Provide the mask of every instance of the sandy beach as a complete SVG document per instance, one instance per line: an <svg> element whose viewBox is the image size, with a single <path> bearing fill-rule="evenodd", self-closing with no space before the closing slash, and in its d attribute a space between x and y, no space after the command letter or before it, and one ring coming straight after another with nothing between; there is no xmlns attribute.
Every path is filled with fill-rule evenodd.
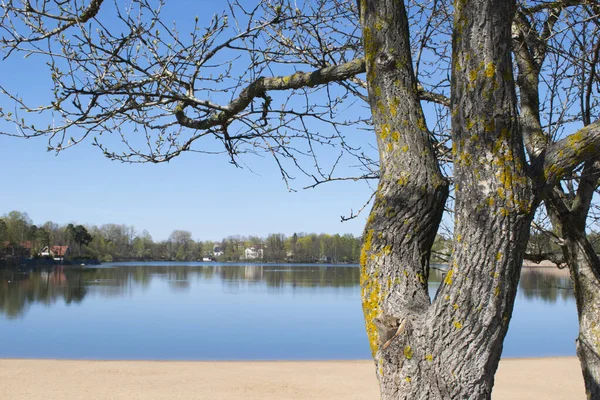
<svg viewBox="0 0 600 400"><path fill-rule="evenodd" d="M320 400L379 399L372 361L346 361L234 362L108 361L6 360L0 360L0 392L3 398L14 400L63 399L67 400L92 399L130 400L181 399L248 400L279 399L315 399ZM497 376L493 399L498 400L541 399L552 400L585 398L579 364L575 357L527 359L505 359L501 361Z"/></svg>

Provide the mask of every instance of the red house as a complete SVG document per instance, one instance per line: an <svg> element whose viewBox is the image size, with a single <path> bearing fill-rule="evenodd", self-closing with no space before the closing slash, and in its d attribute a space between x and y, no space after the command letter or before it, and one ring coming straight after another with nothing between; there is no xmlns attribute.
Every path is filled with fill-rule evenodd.
<svg viewBox="0 0 600 400"><path fill-rule="evenodd" d="M69 256L71 253L70 246L46 246L40 251L40 256L45 257L50 257L57 261L64 261L64 258Z"/></svg>

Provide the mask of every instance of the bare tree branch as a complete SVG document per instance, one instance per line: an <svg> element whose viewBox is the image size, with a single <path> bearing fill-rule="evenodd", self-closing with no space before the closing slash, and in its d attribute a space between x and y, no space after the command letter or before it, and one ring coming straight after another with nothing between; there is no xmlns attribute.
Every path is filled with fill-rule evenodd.
<svg viewBox="0 0 600 400"><path fill-rule="evenodd" d="M590 125L580 129L575 133L557 142L552 144L547 148L543 163L543 169L544 175L548 184L553 184L568 175L579 165L587 161L596 161L600 155L600 121L596 121Z"/></svg>
<svg viewBox="0 0 600 400"><path fill-rule="evenodd" d="M529 253L525 253L524 259L538 264L544 261L549 261L557 265L558 268L561 269L565 267L566 260L562 254L554 253L539 253L535 254Z"/></svg>
<svg viewBox="0 0 600 400"><path fill-rule="evenodd" d="M231 102L228 106L222 107L223 111L204 120L197 120L187 117L184 112L185 108L188 104L185 102L180 103L175 110L175 114L179 123L183 126L194 129L204 130L219 125L227 124L228 121L242 111L256 98L262 98L268 103L267 92L311 87L328 83L347 79L365 71L365 63L364 59L357 59L342 65L336 66L328 67L309 73L296 72L292 75L268 78L262 76L245 88L236 99Z"/></svg>

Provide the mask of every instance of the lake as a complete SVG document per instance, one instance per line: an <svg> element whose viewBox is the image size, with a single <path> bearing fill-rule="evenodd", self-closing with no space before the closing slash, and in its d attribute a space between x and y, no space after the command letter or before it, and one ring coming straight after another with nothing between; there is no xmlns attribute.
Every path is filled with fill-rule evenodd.
<svg viewBox="0 0 600 400"><path fill-rule="evenodd" d="M323 265L257 265L206 263L138 263L104 264L98 267L58 268L31 272L0 269L0 358L203 360L313 360L370 358L360 301L359 270L357 266ZM574 355L578 329L575 302L568 278L555 273L523 271L513 316L503 350L504 357L533 357ZM432 269L430 290L433 294L441 280L442 273Z"/></svg>

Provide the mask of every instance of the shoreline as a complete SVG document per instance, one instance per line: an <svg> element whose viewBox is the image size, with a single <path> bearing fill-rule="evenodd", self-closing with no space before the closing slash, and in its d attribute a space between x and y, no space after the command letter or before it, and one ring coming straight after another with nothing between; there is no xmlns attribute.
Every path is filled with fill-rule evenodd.
<svg viewBox="0 0 600 400"><path fill-rule="evenodd" d="M542 262L539 264L528 262L523 264L521 274L526 273L531 273L542 272L549 275L560 278L570 278L570 272L568 268L564 268L560 269L554 264L550 262Z"/></svg>
<svg viewBox="0 0 600 400"><path fill-rule="evenodd" d="M196 360L188 359L89 359L83 358L79 359L63 358L45 358L11 357L0 357L0 366L6 362L19 361L27 362L30 361L42 362L95 363L174 363L209 364L229 363L233 364L254 363L279 363L283 364L290 363L354 363L373 362L369 359L313 359L302 360L284 359L245 359L241 360L217 359L200 359ZM500 362L510 361L561 360L577 359L577 357L570 355L562 356L519 357L502 357Z"/></svg>
<svg viewBox="0 0 600 400"><path fill-rule="evenodd" d="M339 399L374 400L379 398L374 366L372 360L334 361L157 361L14 359L0 359L0 391L15 400L28 399L128 399L216 399L221 400L298 399L335 400ZM544 358L505 358L501 360L492 398L496 400L515 400L537 398L552 400L585 398L581 371L576 357L548 357Z"/></svg>

